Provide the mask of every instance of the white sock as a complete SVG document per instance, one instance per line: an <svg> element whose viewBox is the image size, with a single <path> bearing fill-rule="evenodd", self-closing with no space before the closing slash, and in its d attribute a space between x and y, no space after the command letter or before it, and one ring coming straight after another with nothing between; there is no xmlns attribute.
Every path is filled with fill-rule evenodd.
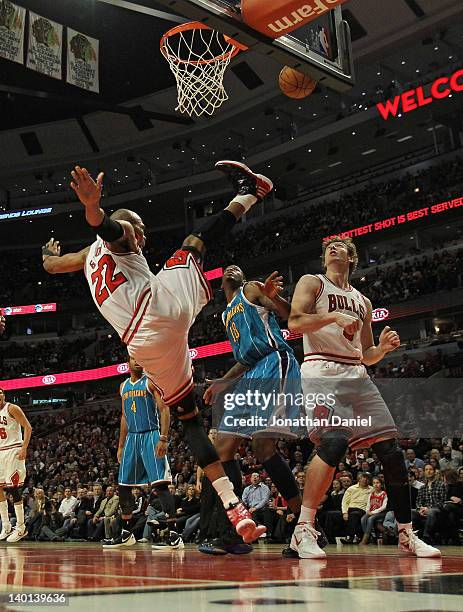
<svg viewBox="0 0 463 612"><path fill-rule="evenodd" d="M238 195L233 198L232 202L234 202L238 203L243 206L243 207L247 213L253 205L257 202L257 197L251 194L246 194L248 195Z"/></svg>
<svg viewBox="0 0 463 612"><path fill-rule="evenodd" d="M226 475L214 481L212 484L220 498L226 510L230 507L231 504L235 504L239 502L238 498L234 492L232 483Z"/></svg>
<svg viewBox="0 0 463 612"><path fill-rule="evenodd" d="M302 504L300 513L299 522L306 522L310 524L312 526L314 525L317 509L305 507Z"/></svg>
<svg viewBox="0 0 463 612"><path fill-rule="evenodd" d="M412 524L411 522L409 523L398 523L399 536L402 530L411 530L412 528Z"/></svg>
<svg viewBox="0 0 463 612"><path fill-rule="evenodd" d="M18 504L14 504L15 513L17 518L17 527L20 528L24 527L24 506L22 502Z"/></svg>
<svg viewBox="0 0 463 612"><path fill-rule="evenodd" d="M8 513L8 504L6 500L1 502L0 503L0 515L2 523L2 528L5 529L9 524L10 526L10 521Z"/></svg>

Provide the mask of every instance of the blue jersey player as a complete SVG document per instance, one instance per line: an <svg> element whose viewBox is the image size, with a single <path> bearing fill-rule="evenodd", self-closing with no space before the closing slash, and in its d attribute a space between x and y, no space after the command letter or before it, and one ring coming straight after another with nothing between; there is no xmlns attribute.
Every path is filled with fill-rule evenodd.
<svg viewBox="0 0 463 612"><path fill-rule="evenodd" d="M253 401L242 405L242 401L237 401L231 410L225 410L216 438L215 444L226 473L233 482L235 490L241 486L241 471L235 456L243 438L251 438L258 462L262 464L295 516L300 512L301 497L293 474L276 448L275 440L283 435L281 426L275 426L273 417L290 419L299 417L299 408L291 401L301 393L300 369L292 349L284 339L275 314L286 320L290 311L290 305L280 294L283 288L281 276L275 271L263 283L255 281L246 282L243 271L237 265L231 265L224 270L222 285L227 301L227 306L223 314L223 320L237 363L221 379L205 381L210 384L204 395L205 402L211 404L224 390L236 400L240 394L242 398L249 397ZM213 540L213 548L234 552L235 542ZM264 410L254 402L256 391L272 399ZM259 523L264 521L263 508L251 507L250 512ZM281 397L284 393L287 400L282 402ZM199 548L203 553L212 551Z"/></svg>
<svg viewBox="0 0 463 612"><path fill-rule="evenodd" d="M167 484L171 482L170 468L166 457L170 422L170 412L168 407L161 399L151 382L143 372L143 368L130 356L129 363L130 376L120 385L122 408L119 443L117 456L120 464L119 475L119 495L123 525L122 533L119 537L105 544L105 547L117 548L134 544L137 540L128 528L134 507L133 486L154 485L166 514L174 514L174 509L165 496L171 497L167 490Z"/></svg>

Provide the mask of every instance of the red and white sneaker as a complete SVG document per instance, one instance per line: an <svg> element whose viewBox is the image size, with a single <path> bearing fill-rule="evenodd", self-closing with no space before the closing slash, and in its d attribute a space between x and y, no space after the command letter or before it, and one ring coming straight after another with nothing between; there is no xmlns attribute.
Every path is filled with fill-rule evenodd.
<svg viewBox="0 0 463 612"><path fill-rule="evenodd" d="M245 543L250 543L256 540L266 532L266 527L264 526L256 525L250 513L243 504L241 501L236 504L231 506L226 512L227 515L230 521L235 528L237 533L242 537Z"/></svg>
<svg viewBox="0 0 463 612"><path fill-rule="evenodd" d="M438 549L422 541L412 529L404 529L399 531L399 541L398 545L399 551L418 557L441 557L441 551Z"/></svg>
<svg viewBox="0 0 463 612"><path fill-rule="evenodd" d="M273 189L273 182L267 177L263 175L255 173L246 165L242 162L226 160L222 160L215 163L215 168L225 173L234 187L238 195L254 195L259 201L264 199Z"/></svg>

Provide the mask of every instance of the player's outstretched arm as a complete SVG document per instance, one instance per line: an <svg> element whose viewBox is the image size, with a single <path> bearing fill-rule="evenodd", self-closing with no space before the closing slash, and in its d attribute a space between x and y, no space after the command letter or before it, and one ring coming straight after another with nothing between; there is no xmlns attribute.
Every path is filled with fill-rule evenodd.
<svg viewBox="0 0 463 612"><path fill-rule="evenodd" d="M84 269L86 258L91 247L88 247L76 253L71 253L61 256L60 251L60 243L52 238L42 248L43 267L49 274L67 273L74 272Z"/></svg>
<svg viewBox="0 0 463 612"><path fill-rule="evenodd" d="M372 320L372 305L370 300L366 299L367 311L363 325L361 335L361 340L363 356L362 362L368 366L376 364L383 359L386 354L394 350L400 346L400 339L398 333L387 326L383 330L380 335L378 346L375 346L371 324Z"/></svg>
<svg viewBox="0 0 463 612"><path fill-rule="evenodd" d="M20 407L11 403L8 407L8 411L11 417L13 417L22 427L24 431L24 438L23 443L16 456L20 460L26 460L27 450L30 442L32 431L32 427L29 421L24 413Z"/></svg>
<svg viewBox="0 0 463 612"><path fill-rule="evenodd" d="M279 275L278 271L274 271L263 283L256 281L252 281L246 284L244 290L246 298L253 303L262 305L269 310L275 313L284 320L288 319L291 308L291 304L280 295L283 290L283 277Z"/></svg>
<svg viewBox="0 0 463 612"><path fill-rule="evenodd" d="M203 398L207 406L213 403L215 396L230 385L234 381L241 377L246 371L248 367L238 362L233 366L232 366L222 378L216 379L206 379L205 382L208 386L204 393Z"/></svg>

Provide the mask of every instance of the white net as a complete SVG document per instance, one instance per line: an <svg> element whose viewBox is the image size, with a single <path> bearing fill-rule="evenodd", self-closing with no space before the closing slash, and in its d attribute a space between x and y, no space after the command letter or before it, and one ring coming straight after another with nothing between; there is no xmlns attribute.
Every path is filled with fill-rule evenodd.
<svg viewBox="0 0 463 612"><path fill-rule="evenodd" d="M227 40L220 32L209 29L189 29L165 37L161 49L168 62L176 80L178 93L178 103L177 110L190 116L212 115L228 98L223 83L224 75L232 57L239 51L232 42Z"/></svg>

